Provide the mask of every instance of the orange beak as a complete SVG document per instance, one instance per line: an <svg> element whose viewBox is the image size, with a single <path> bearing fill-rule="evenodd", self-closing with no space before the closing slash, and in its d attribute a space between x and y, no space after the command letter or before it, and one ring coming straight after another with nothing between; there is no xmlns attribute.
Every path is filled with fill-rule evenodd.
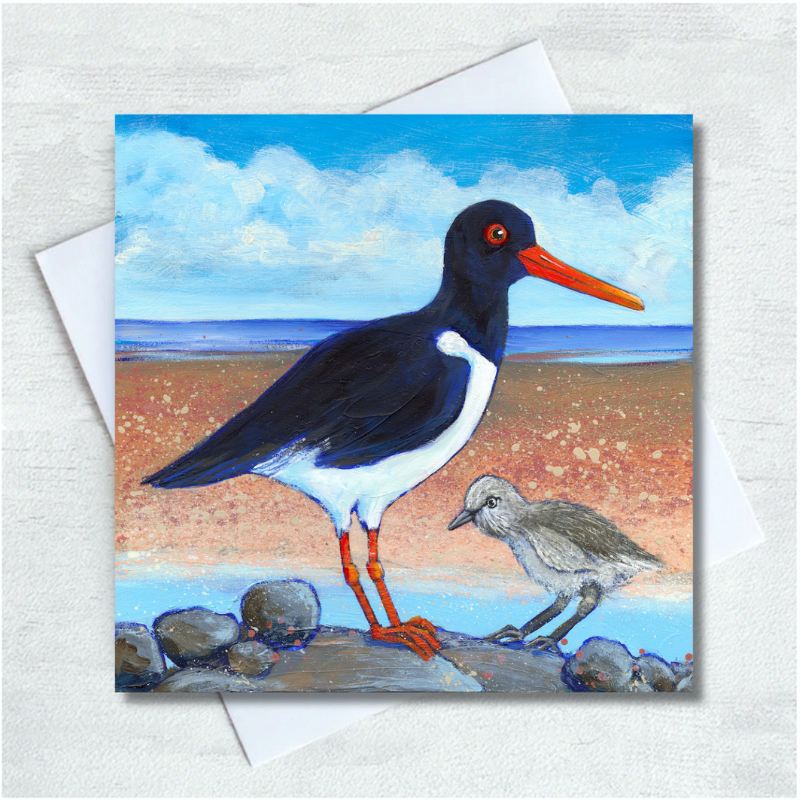
<svg viewBox="0 0 800 800"><path fill-rule="evenodd" d="M547 280L573 290L638 311L644 310L644 303L639 297L572 267L552 255L541 246L535 245L518 253L518 257L529 273L533 276Z"/></svg>

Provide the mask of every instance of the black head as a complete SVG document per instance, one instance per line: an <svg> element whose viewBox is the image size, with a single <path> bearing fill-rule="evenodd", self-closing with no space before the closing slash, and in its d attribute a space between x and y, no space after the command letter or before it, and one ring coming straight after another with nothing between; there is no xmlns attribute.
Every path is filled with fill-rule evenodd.
<svg viewBox="0 0 800 800"><path fill-rule="evenodd" d="M445 270L451 270L457 277L468 279L471 283L507 287L528 274L517 254L535 245L536 240L533 222L527 214L512 204L497 200L487 200L467 207L455 219L451 225L445 240Z"/></svg>
<svg viewBox="0 0 800 800"><path fill-rule="evenodd" d="M505 291L518 280L529 275L547 280L577 291L636 310L644 310L644 305L638 297L568 265L537 244L533 222L527 214L512 204L497 200L487 200L468 207L457 216L450 227L445 240L444 274L445 282L465 283L475 289L482 290Z"/></svg>

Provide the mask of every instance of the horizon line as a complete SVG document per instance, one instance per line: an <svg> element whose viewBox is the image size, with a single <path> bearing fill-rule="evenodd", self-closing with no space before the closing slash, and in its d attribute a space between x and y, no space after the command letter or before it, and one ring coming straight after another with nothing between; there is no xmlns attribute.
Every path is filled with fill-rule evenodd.
<svg viewBox="0 0 800 800"><path fill-rule="evenodd" d="M124 317L120 318L115 318L115 325L121 323L168 324L228 323L265 322L282 322L286 323L309 322L315 322L333 324L352 324L373 322L373 319L342 319L311 317L297 317L293 318L273 317L228 318L188 319L155 319ZM517 324L509 323L509 328L574 328L578 327L591 328L690 328L694 327L693 322L687 323L658 323L575 323L553 324Z"/></svg>

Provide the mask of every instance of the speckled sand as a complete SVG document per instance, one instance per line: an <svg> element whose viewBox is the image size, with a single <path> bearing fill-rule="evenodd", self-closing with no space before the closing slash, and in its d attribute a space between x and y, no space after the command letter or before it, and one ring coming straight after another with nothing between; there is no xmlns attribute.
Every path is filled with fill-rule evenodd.
<svg viewBox="0 0 800 800"><path fill-rule="evenodd" d="M489 411L471 441L445 468L393 505L384 516L381 540L382 559L387 566L478 579L487 572L517 575L520 569L505 546L484 537L471 527L449 534L445 525L459 510L465 488L479 473L492 472L510 479L530 498L564 498L594 507L615 521L630 537L662 559L669 568L661 580L682 582L692 570L692 390L690 365L683 363L636 365L543 364L532 358L512 358L503 363ZM210 487L165 491L139 485L142 477L174 459L250 402L294 362L298 352L180 361L117 361L117 553L123 558L151 564L268 564L338 570L338 547L323 509L300 494L264 478L244 476ZM362 549L355 535L354 550Z"/></svg>

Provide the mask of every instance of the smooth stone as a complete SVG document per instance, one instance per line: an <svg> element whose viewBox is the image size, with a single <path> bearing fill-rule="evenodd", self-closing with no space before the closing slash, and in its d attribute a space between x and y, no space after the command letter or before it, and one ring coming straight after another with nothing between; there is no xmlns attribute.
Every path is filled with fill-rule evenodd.
<svg viewBox="0 0 800 800"><path fill-rule="evenodd" d="M678 682L676 689L677 692L691 692L693 688L693 674L689 674Z"/></svg>
<svg viewBox="0 0 800 800"><path fill-rule="evenodd" d="M439 638L444 647L438 654L449 661L463 673L473 678L488 692L563 692L570 691L562 679L564 657L555 653L520 649L440 630Z"/></svg>
<svg viewBox="0 0 800 800"><path fill-rule="evenodd" d="M462 673L446 659L436 656L426 662L403 646L374 641L364 632L335 628L322 628L316 637L302 650L282 651L280 660L263 681L263 691L315 692L480 692L483 688L478 681Z"/></svg>
<svg viewBox="0 0 800 800"><path fill-rule="evenodd" d="M670 663L670 667L676 679L679 683L683 678L687 677L693 673L693 662L688 661L680 662L674 661Z"/></svg>
<svg viewBox="0 0 800 800"><path fill-rule="evenodd" d="M246 625L255 630L257 638L269 645L276 648L300 647L308 643L318 631L321 611L318 596L312 585L299 579L265 581L254 585L245 593L241 605L242 617Z"/></svg>
<svg viewBox="0 0 800 800"><path fill-rule="evenodd" d="M632 682L634 659L625 646L618 642L598 637L594 637L585 641L568 660L564 667L564 678L570 687L577 691L622 692L635 690Z"/></svg>
<svg viewBox="0 0 800 800"><path fill-rule="evenodd" d="M155 638L147 626L132 622L122 622L115 625L115 684L117 691L144 691L150 689L161 681L166 672L166 666L163 655Z"/></svg>
<svg viewBox="0 0 800 800"><path fill-rule="evenodd" d="M208 609L198 607L184 610L167 612L159 616L153 624L156 637L167 656L176 664L181 667L205 663L220 657L224 651L239 639L239 623L232 614L219 614Z"/></svg>
<svg viewBox="0 0 800 800"><path fill-rule="evenodd" d="M274 650L261 642L253 640L239 642L231 647L228 651L228 662L231 669L238 673L254 676L263 675L271 669L274 663Z"/></svg>
<svg viewBox="0 0 800 800"><path fill-rule="evenodd" d="M220 692L259 692L265 690L256 679L247 676L217 668L201 667L189 667L173 673L155 688L154 692L180 692L197 693Z"/></svg>
<svg viewBox="0 0 800 800"><path fill-rule="evenodd" d="M633 667L634 671L644 683L659 692L675 692L677 682L668 662L653 654L646 654L637 658Z"/></svg>

